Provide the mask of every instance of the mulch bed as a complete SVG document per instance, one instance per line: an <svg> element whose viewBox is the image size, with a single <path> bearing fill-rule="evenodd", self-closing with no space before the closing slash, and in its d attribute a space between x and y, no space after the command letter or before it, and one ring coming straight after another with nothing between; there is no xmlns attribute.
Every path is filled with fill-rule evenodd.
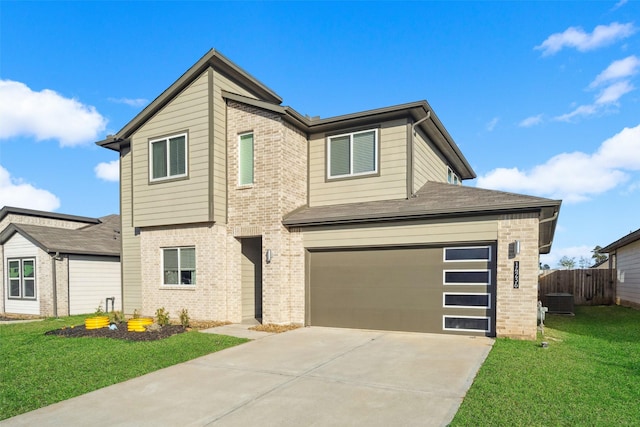
<svg viewBox="0 0 640 427"><path fill-rule="evenodd" d="M173 325L165 326L156 331L134 332L128 332L126 323L117 324L118 330L112 330L108 328L103 328L87 330L84 325L74 326L73 328L69 327L49 331L44 334L71 338L84 337L98 337L109 338L133 341L152 341L166 338L187 331L182 325Z"/></svg>

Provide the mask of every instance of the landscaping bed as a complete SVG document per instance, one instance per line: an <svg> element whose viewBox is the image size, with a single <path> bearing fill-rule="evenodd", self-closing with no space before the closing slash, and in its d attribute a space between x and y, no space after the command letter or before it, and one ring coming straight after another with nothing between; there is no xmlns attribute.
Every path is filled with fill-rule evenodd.
<svg viewBox="0 0 640 427"><path fill-rule="evenodd" d="M108 328L88 329L83 325L71 327L66 327L45 332L45 335L51 335L74 338L77 337L94 337L109 338L133 341L152 341L166 338L187 331L182 325L170 325L161 327L157 330L141 332L128 331L126 322L116 325L118 329L112 330Z"/></svg>

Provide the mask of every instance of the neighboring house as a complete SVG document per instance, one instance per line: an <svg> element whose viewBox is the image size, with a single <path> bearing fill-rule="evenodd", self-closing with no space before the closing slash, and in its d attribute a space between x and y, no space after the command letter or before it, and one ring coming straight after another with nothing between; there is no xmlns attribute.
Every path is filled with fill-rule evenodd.
<svg viewBox="0 0 640 427"><path fill-rule="evenodd" d="M539 254L550 251L561 201L461 186L462 180L475 178L475 173L428 103L422 101L322 119L305 116L281 104L281 97L219 53L211 50L116 134L96 144L120 152L123 286L124 311L149 314L164 306L174 316L185 307L193 318L241 321L256 319L263 322L446 333L458 333L534 338L536 334L536 313Z"/></svg>
<svg viewBox="0 0 640 427"><path fill-rule="evenodd" d="M640 308L640 228L601 249L600 253L608 253L611 261L611 266L617 270L616 299L616 304L637 308Z"/></svg>
<svg viewBox="0 0 640 427"><path fill-rule="evenodd" d="M120 262L120 216L112 215L101 218L91 218L10 207L3 207L0 211L0 256L2 260L0 271L3 282L1 293L0 313L46 316L61 316L94 312L99 305L106 309L106 298L114 298L114 309L122 309Z"/></svg>

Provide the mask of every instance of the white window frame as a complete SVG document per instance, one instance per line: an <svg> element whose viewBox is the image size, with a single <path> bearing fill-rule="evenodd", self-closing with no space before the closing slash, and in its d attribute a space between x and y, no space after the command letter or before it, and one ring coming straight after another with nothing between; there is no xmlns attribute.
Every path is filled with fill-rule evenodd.
<svg viewBox="0 0 640 427"><path fill-rule="evenodd" d="M451 247L447 247L443 248L443 262L447 263L470 262L492 262L492 247L489 245L480 245L478 246L471 246ZM489 253L489 257L486 259L473 259L451 260L446 260L446 251L452 249L483 249L488 247Z"/></svg>
<svg viewBox="0 0 640 427"><path fill-rule="evenodd" d="M253 131L245 132L238 135L238 187L246 187L254 185L255 181L255 135ZM243 183L241 178L242 174L241 167L242 162L241 153L241 141L242 137L248 135L252 135L253 146L252 149L252 178L251 182L247 183Z"/></svg>
<svg viewBox="0 0 640 427"><path fill-rule="evenodd" d="M456 308L479 309L484 310L491 309L491 303L492 293L461 292L443 292L443 303L442 308ZM446 295L480 295L488 297L488 305L484 306L474 306L452 305L446 305Z"/></svg>
<svg viewBox="0 0 640 427"><path fill-rule="evenodd" d="M164 247L160 248L161 265L161 269L160 273L162 286L169 287L194 287L197 282L197 254L195 246L177 246L173 247ZM194 249L195 260L196 264L193 270L195 278L194 283L186 284L180 283L181 271L182 271L181 264L181 257L180 253L182 249ZM165 279L164 256L165 250L178 250L178 283L171 283L169 284L165 283Z"/></svg>
<svg viewBox="0 0 640 427"><path fill-rule="evenodd" d="M159 138L150 139L148 145L149 178L150 182L156 182L185 177L188 176L188 167L189 163L188 158L188 132L183 132ZM184 168L185 172L181 174L170 175L170 157L169 140L175 138L183 136L185 139L185 155L184 153L185 163ZM153 144L163 141L167 147L166 152L167 175L163 177L153 178Z"/></svg>
<svg viewBox="0 0 640 427"><path fill-rule="evenodd" d="M443 320L442 327L443 325L443 330L448 331L472 332L479 332L492 333L491 328L492 318L489 316L476 316L454 315L443 315ZM445 318L460 318L479 319L483 319L487 320L487 330L477 329L470 329L450 328L446 328Z"/></svg>
<svg viewBox="0 0 640 427"><path fill-rule="evenodd" d="M327 139L327 163L326 161L327 175L327 179L335 179L353 177L373 175L378 174L379 156L379 130L376 128L334 135L328 136ZM353 173L353 163L354 159L353 152L353 140L355 135L363 133L368 133L370 132L374 132L374 170L365 172ZM350 159L350 166L349 164L350 173L338 175L331 175L331 141L335 138L344 137L349 135L350 141L349 147Z"/></svg>
<svg viewBox="0 0 640 427"><path fill-rule="evenodd" d="M7 258L6 260L7 294L7 298L13 300L37 300L37 287L36 264L36 259L31 257L26 257L24 258ZM33 297L27 297L24 292L25 288L24 267L24 261L29 261L33 262L33 273L34 295ZM19 296L11 296L11 281L9 263L16 260L19 264Z"/></svg>
<svg viewBox="0 0 640 427"><path fill-rule="evenodd" d="M484 269L481 268L477 269L453 269L443 270L443 284L446 286L452 285L455 286L467 285L474 286L478 285L485 286L490 286L492 280L491 273L491 269ZM455 282L446 282L446 272L487 272L488 274L487 279L487 283L481 282L465 282L461 283Z"/></svg>
<svg viewBox="0 0 640 427"><path fill-rule="evenodd" d="M447 167L448 171L447 172L447 182L450 184L456 185L460 185L461 181L457 174L449 167Z"/></svg>

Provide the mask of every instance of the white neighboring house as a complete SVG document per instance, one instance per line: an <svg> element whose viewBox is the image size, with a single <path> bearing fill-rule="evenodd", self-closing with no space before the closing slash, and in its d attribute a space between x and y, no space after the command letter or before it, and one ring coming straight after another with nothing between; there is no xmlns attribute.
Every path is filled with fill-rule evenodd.
<svg viewBox="0 0 640 427"><path fill-rule="evenodd" d="M632 307L640 309L640 229L634 231L603 248L600 252L609 254L612 267L617 268L616 304Z"/></svg>
<svg viewBox="0 0 640 427"><path fill-rule="evenodd" d="M0 313L42 316L62 316L94 312L99 305L106 310L106 298L113 298L113 309L120 310L122 303L120 261L120 215L111 215L100 218L92 218L10 207L3 207L0 211L0 249L2 285L0 292Z"/></svg>

